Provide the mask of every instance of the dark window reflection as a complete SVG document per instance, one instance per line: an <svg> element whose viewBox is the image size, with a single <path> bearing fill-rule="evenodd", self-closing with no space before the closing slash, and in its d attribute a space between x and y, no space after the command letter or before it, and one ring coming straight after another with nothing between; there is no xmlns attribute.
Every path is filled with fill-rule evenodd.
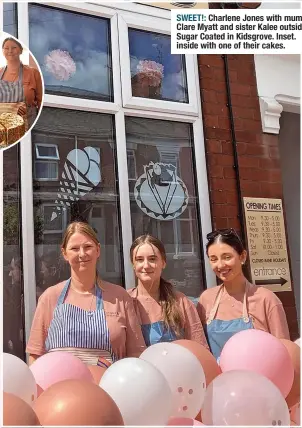
<svg viewBox="0 0 302 428"><path fill-rule="evenodd" d="M106 19L37 5L29 5L29 30L30 48L41 68L47 93L73 97L109 101L113 101L110 32L110 21Z"/></svg>
<svg viewBox="0 0 302 428"><path fill-rule="evenodd" d="M4 204L3 215L4 227L3 234L4 238L3 259L4 270L3 275L3 310L3 352L12 353L25 361L24 344L24 320L22 262L21 223L21 206L20 183L19 144L3 152L3 164Z"/></svg>
<svg viewBox="0 0 302 428"><path fill-rule="evenodd" d="M188 98L186 76L185 59L185 55L171 55L171 38L167 35L133 29L129 29L129 43L132 91L133 96L171 101L183 103L188 103Z"/></svg>
<svg viewBox="0 0 302 428"><path fill-rule="evenodd" d="M3 3L3 31L16 37L18 36L17 31L17 4L15 3Z"/></svg>
<svg viewBox="0 0 302 428"><path fill-rule="evenodd" d="M117 284L123 284L123 272L122 268L119 211L119 199L117 186L116 151L114 128L114 118L110 115L59 109L44 108L32 134L33 156L35 241L37 297L48 287L68 278L70 274L68 266L61 255L60 246L65 229L70 222L76 220L83 220L88 222L96 231L102 247L101 256L98 268L103 279Z"/></svg>

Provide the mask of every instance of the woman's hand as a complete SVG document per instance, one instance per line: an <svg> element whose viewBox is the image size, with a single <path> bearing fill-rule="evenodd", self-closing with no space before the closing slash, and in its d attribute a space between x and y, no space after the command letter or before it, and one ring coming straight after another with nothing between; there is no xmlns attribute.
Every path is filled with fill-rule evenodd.
<svg viewBox="0 0 302 428"><path fill-rule="evenodd" d="M17 114L21 116L27 115L26 114L26 107L22 106L21 105L18 109Z"/></svg>

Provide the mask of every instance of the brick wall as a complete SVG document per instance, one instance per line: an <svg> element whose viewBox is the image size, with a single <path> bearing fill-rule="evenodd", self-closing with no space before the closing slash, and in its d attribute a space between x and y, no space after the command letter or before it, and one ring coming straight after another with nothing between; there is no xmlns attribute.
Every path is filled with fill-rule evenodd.
<svg viewBox="0 0 302 428"><path fill-rule="evenodd" d="M262 129L253 55L228 55L228 60L231 100L234 118L236 144L238 156L241 192L242 196L255 197L282 198L282 182L279 155L278 135L264 134ZM236 185L231 130L230 114L227 102L227 93L226 78L223 58L219 55L200 55L198 59L206 152L213 229L218 228L232 227L240 230L238 190ZM299 337L294 292L287 292L277 293L285 308L292 339Z"/></svg>

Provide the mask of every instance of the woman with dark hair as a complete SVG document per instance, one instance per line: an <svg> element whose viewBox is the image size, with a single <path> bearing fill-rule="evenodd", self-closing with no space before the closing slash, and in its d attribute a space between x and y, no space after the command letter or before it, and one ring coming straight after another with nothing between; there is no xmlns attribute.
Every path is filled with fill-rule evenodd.
<svg viewBox="0 0 302 428"><path fill-rule="evenodd" d="M147 346L161 342L173 341L179 339L187 339L196 341L208 348L202 325L199 319L198 314L194 305L184 294L174 290L172 284L162 278L162 271L166 265L166 256L165 249L161 241L156 238L149 235L144 235L137 238L133 243L130 250L130 256L134 271L138 282L136 287L127 291L133 299L137 315L140 322L143 335Z"/></svg>
<svg viewBox="0 0 302 428"><path fill-rule="evenodd" d="M222 284L204 291L200 298L197 309L205 329L209 345L214 356L218 359L223 347L229 338L239 331L256 328L265 331L279 338L289 339L289 332L285 313L281 302L273 292L264 287L259 287L249 283L245 277L242 269L247 257L247 253L240 238L234 229L220 229L207 235L208 242L206 248L207 255L212 268Z"/></svg>
<svg viewBox="0 0 302 428"><path fill-rule="evenodd" d="M28 129L30 129L36 119L38 111L41 106L43 93L41 76L38 70L22 64L20 57L23 51L22 45L15 39L10 36L3 41L2 46L3 54L6 60L7 64L4 68L0 69L0 103L24 103L24 107L22 104L16 113L27 118Z"/></svg>

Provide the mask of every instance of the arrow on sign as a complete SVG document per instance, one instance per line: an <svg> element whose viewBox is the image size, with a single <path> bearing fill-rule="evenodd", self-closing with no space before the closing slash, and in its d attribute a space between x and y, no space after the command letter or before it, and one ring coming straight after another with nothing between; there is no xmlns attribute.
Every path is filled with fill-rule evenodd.
<svg viewBox="0 0 302 428"><path fill-rule="evenodd" d="M279 279L261 280L255 281L255 284L258 285L277 285L277 284L282 286L289 281L281 277Z"/></svg>

